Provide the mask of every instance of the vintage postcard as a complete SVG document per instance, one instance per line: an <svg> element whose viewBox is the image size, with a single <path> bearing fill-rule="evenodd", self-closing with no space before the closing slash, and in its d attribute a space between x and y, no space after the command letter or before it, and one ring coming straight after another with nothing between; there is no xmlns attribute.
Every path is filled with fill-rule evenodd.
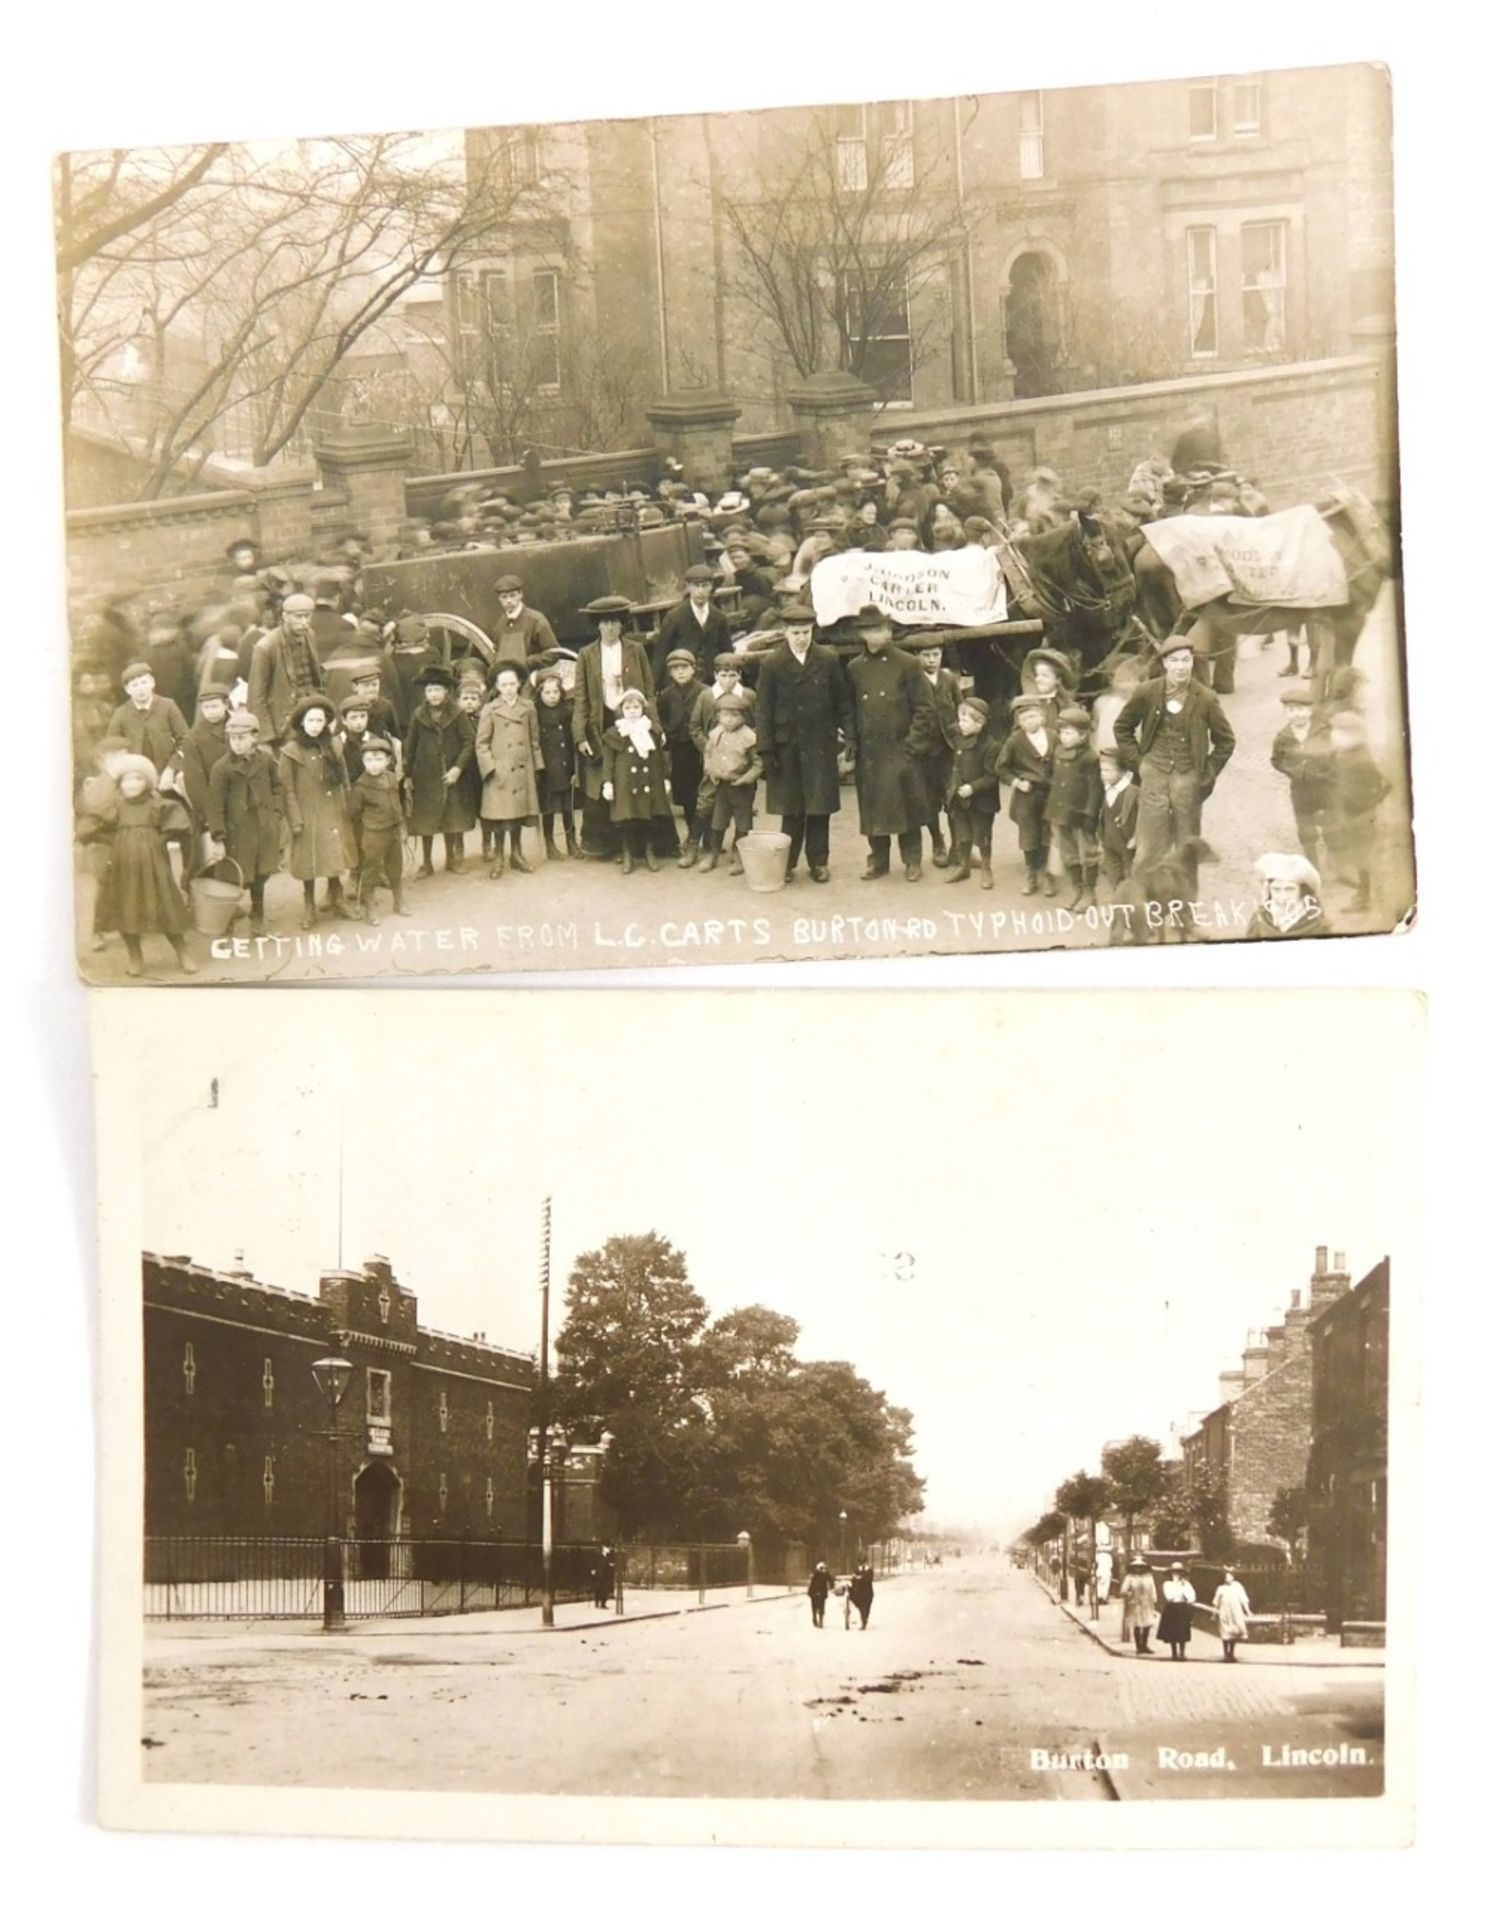
<svg viewBox="0 0 1493 1920"><path fill-rule="evenodd" d="M121 1827L772 1846L1402 1846L1413 1809L1414 1482L1425 1006L1404 991L824 994L776 991L528 994L497 1019L457 994L94 996L101 1229L101 1815Z"/></svg>
<svg viewBox="0 0 1493 1920"><path fill-rule="evenodd" d="M77 955L88 982L258 983L1313 937L1405 929L1416 911L1400 607L1389 73L1360 63L1042 90L613 119L69 152L54 167L72 681Z"/></svg>

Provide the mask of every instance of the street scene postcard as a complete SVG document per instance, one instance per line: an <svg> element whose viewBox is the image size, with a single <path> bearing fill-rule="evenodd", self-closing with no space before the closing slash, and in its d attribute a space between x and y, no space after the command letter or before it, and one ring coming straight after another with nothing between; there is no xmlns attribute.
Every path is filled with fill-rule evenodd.
<svg viewBox="0 0 1493 1920"><path fill-rule="evenodd" d="M95 995L101 1217L101 1816L112 1826L395 1836L789 1846L1395 1846L1409 1843L1412 1802L1416 1391L1424 1002L1406 991L833 994L781 990L525 994L521 1019L475 1019L466 995L401 994L395 1063L383 995ZM581 1111L567 1063L585 1053L608 1111ZM378 1089L409 1058L396 1141Z"/></svg>
<svg viewBox="0 0 1493 1920"><path fill-rule="evenodd" d="M1314 938L1407 929L1416 911L1400 595L1389 72L1361 63L1068 88L677 115L63 153L54 180L68 574L77 960L88 982L251 983Z"/></svg>

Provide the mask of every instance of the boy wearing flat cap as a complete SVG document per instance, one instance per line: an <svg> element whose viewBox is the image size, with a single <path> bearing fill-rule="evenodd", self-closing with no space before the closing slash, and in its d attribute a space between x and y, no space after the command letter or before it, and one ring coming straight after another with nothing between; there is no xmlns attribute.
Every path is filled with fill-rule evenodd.
<svg viewBox="0 0 1493 1920"><path fill-rule="evenodd" d="M702 873L712 871L723 849L726 827L734 827L731 855L731 873L738 875L744 871L738 844L743 836L751 831L757 782L762 772L755 734L748 724L747 702L740 693L729 693L717 700L715 722L708 737L703 768L713 790L709 848L699 866Z"/></svg>
<svg viewBox="0 0 1493 1920"><path fill-rule="evenodd" d="M280 770L274 754L259 742L259 721L246 709L238 709L226 720L227 753L214 764L209 779L205 815L209 860L215 864L225 858L235 863L250 893L250 926L256 934L264 929L266 881L279 869L284 802Z"/></svg>
<svg viewBox="0 0 1493 1920"><path fill-rule="evenodd" d="M668 656L678 650L687 650L695 660L697 672L703 678L705 665L718 653L730 647L731 635L729 625L712 598L716 575L715 570L703 564L693 564L684 572L685 598L669 611L661 623L653 655L654 683L663 686Z"/></svg>
<svg viewBox="0 0 1493 1920"><path fill-rule="evenodd" d="M692 719L705 692L698 675L696 655L687 647L676 648L666 656L657 705L669 756L674 803L681 809L686 839L678 860L682 868L692 867L698 858L703 830L696 811L703 770L703 756L692 735Z"/></svg>
<svg viewBox="0 0 1493 1920"><path fill-rule="evenodd" d="M1056 882L1046 868L1050 839L1046 802L1052 779L1056 739L1054 729L1048 724L1045 701L1038 695L1021 695L1010 704L1014 726L1001 748L997 762L998 776L1013 789L1009 815L1016 829L1026 871L1022 887L1023 896L1034 895L1041 883L1048 898L1056 895Z"/></svg>
<svg viewBox="0 0 1493 1920"><path fill-rule="evenodd" d="M947 775L945 797L953 841L950 883L969 880L973 858L979 865L982 890L994 888L990 862L994 815L999 809L998 750L988 731L989 709L983 700L969 695L959 701L956 712L955 740Z"/></svg>
<svg viewBox="0 0 1493 1920"><path fill-rule="evenodd" d="M1066 905L1078 912L1094 904L1100 857L1098 836L1103 791L1098 759L1090 744L1090 717L1084 709L1075 705L1063 708L1058 717L1057 742L1046 809L1048 823L1056 838L1060 857L1074 891Z"/></svg>
<svg viewBox="0 0 1493 1920"><path fill-rule="evenodd" d="M126 698L111 715L105 732L123 737L132 753L149 758L159 774L168 766L189 731L186 721L176 702L157 694L154 674L149 664L141 659L126 665L120 679Z"/></svg>

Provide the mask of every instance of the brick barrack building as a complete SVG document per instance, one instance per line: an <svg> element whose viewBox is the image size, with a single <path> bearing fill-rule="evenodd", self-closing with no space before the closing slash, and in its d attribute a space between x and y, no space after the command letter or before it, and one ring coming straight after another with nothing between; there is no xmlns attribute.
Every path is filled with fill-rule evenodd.
<svg viewBox="0 0 1493 1920"><path fill-rule="evenodd" d="M311 1372L312 1362L336 1350L356 1369L338 1414L339 1479L344 1526L355 1539L537 1538L536 1494L527 1458L535 1376L534 1358L475 1338L458 1339L420 1325L415 1295L397 1281L386 1258L373 1257L359 1270L324 1273L315 1298L262 1284L242 1269L219 1274L181 1257L144 1256L145 1530L149 1536L318 1535L326 1528L330 1450L328 1411ZM597 1450L577 1447L568 1460L556 1516L559 1537L596 1538Z"/></svg>

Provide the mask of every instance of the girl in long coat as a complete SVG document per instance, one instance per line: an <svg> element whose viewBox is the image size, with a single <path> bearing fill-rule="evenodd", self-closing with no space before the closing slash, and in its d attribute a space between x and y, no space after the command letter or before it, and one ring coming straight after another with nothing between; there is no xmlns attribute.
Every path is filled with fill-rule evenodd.
<svg viewBox="0 0 1493 1920"><path fill-rule="evenodd" d="M618 721L604 733L602 743L602 795L609 803L612 821L623 829L623 872L633 872L635 855L641 851L651 871L659 871L659 860L651 838L652 823L657 819L672 820L671 782L661 729L650 713L643 693L629 688L623 693Z"/></svg>
<svg viewBox="0 0 1493 1920"><path fill-rule="evenodd" d="M156 790L157 771L146 756L130 754L121 757L116 774L118 799L105 824L109 842L108 862L101 880L94 925L99 932L119 931L127 950L127 972L134 977L143 973L142 937L148 933L160 933L168 940L184 973L197 971L184 943L189 915L166 853L165 830L177 805Z"/></svg>
<svg viewBox="0 0 1493 1920"><path fill-rule="evenodd" d="M279 867L284 806L280 773L273 754L258 743L259 724L247 709L239 709L226 724L228 752L214 765L209 783L205 817L214 860L228 859L236 863L250 892L252 930L263 928L266 882Z"/></svg>
<svg viewBox="0 0 1493 1920"><path fill-rule="evenodd" d="M1045 703L1035 696L1022 696L1012 703L1014 727L1003 744L997 762L998 775L1011 789L1009 816L1016 827L1026 869L1022 890L1025 895L1035 894L1040 880L1049 898L1056 893L1056 878L1046 870L1051 833L1046 818L1046 803L1052 783L1056 730L1046 724Z"/></svg>
<svg viewBox="0 0 1493 1920"><path fill-rule="evenodd" d="M453 704L453 677L447 668L437 665L425 667L414 682L423 697L409 719L404 746L403 773L410 792L409 828L422 839L421 878L433 875L433 843L437 833L445 837L447 871L458 872L462 869L462 839L477 821L470 795L463 790L462 775L475 757L476 730L471 720Z"/></svg>
<svg viewBox="0 0 1493 1920"><path fill-rule="evenodd" d="M484 706L478 722L475 748L476 764L482 776L481 813L484 829L493 828L495 837L489 878L500 878L504 871L503 829L507 828L514 870L527 873L534 871L522 852L523 826L535 824L539 810L538 778L544 766L538 719L533 702L520 696L519 668L507 662L496 671L496 698Z"/></svg>
<svg viewBox="0 0 1493 1920"><path fill-rule="evenodd" d="M1250 1605L1248 1593L1235 1576L1232 1567L1224 1567L1224 1578L1215 1591L1213 1603L1216 1611L1218 1631L1225 1661L1234 1661L1237 1642L1247 1639Z"/></svg>
<svg viewBox="0 0 1493 1920"><path fill-rule="evenodd" d="M1119 1590L1122 1603L1122 1633L1133 1639L1137 1656L1150 1655L1149 1639L1157 1618L1157 1591L1154 1577L1144 1560L1138 1558L1131 1561Z"/></svg>
<svg viewBox="0 0 1493 1920"><path fill-rule="evenodd" d="M574 709L557 668L543 668L534 678L535 711L539 730L541 765L539 792L546 856L552 859L561 857L554 836L556 813L560 817L569 858L579 854L574 812L577 757L572 725Z"/></svg>
<svg viewBox="0 0 1493 1920"><path fill-rule="evenodd" d="M356 864L353 839L346 811L347 774L340 746L332 732L333 708L328 696L310 693L297 702L290 715L290 736L281 750L280 767L285 812L290 831L290 871L303 884L302 928L310 931L316 924L315 882L318 877L327 879L327 909L338 918L355 917L344 901L342 875Z"/></svg>
<svg viewBox="0 0 1493 1920"><path fill-rule="evenodd" d="M1160 1621L1156 1630L1158 1638L1167 1643L1173 1660L1185 1660L1192 1629L1191 1609L1196 1599L1195 1589L1186 1578L1182 1563L1173 1563L1167 1579L1163 1582Z"/></svg>

